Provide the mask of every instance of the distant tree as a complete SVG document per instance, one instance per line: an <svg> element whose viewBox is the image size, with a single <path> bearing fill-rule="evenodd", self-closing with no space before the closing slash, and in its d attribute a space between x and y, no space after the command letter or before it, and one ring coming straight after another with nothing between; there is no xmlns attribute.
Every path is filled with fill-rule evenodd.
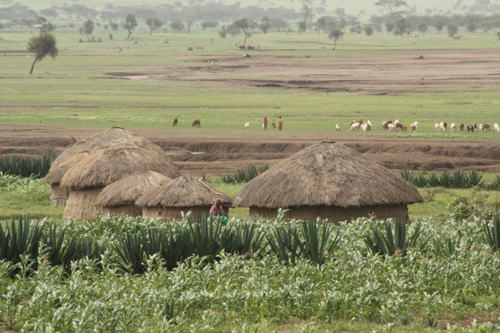
<svg viewBox="0 0 500 333"><path fill-rule="evenodd" d="M434 27L440 32L442 31L445 26L445 23L443 21L439 20L434 23Z"/></svg>
<svg viewBox="0 0 500 333"><path fill-rule="evenodd" d="M476 23L472 22L471 22L467 24L466 27L469 32L474 33L477 29L478 27Z"/></svg>
<svg viewBox="0 0 500 333"><path fill-rule="evenodd" d="M119 27L119 24L118 24L114 22L110 22L110 24L109 24L112 30L113 31L117 31Z"/></svg>
<svg viewBox="0 0 500 333"><path fill-rule="evenodd" d="M218 22L216 21L205 21L201 23L202 29L204 30L208 28L214 28L218 26Z"/></svg>
<svg viewBox="0 0 500 333"><path fill-rule="evenodd" d="M131 14L128 14L126 17L125 21L123 24L123 28L124 28L128 31L128 35L127 39L130 39L131 35L133 31L137 25L137 23L135 15Z"/></svg>
<svg viewBox="0 0 500 333"><path fill-rule="evenodd" d="M454 38L456 38L459 31L459 27L453 24L449 24L447 27L447 32L449 37Z"/></svg>
<svg viewBox="0 0 500 333"><path fill-rule="evenodd" d="M425 23L421 23L417 26L417 30L421 33L423 34L427 32L428 28L428 25Z"/></svg>
<svg viewBox="0 0 500 333"><path fill-rule="evenodd" d="M411 25L409 21L404 18L402 18L396 22L394 30L394 34L401 36L402 36L405 34L409 34L411 29Z"/></svg>
<svg viewBox="0 0 500 333"><path fill-rule="evenodd" d="M268 31L271 27L271 21L268 16L263 16L259 24L259 28L261 29L263 33L267 33Z"/></svg>
<svg viewBox="0 0 500 333"><path fill-rule="evenodd" d="M369 36L373 35L374 31L373 27L370 25L365 25L363 29L366 35Z"/></svg>
<svg viewBox="0 0 500 333"><path fill-rule="evenodd" d="M303 26L304 30L302 31L306 32L312 21L312 15L313 17L312 10L312 0L303 0L302 13L303 18L302 23L303 21L305 26Z"/></svg>
<svg viewBox="0 0 500 333"><path fill-rule="evenodd" d="M332 50L336 50L337 41L343 38L344 33L341 29L335 28L336 29L332 29L329 33L327 37L333 41L333 46Z"/></svg>
<svg viewBox="0 0 500 333"><path fill-rule="evenodd" d="M330 27L337 26L338 23L336 18L332 16L321 16L316 22L316 26L319 32L324 31L324 32L328 32L330 29Z"/></svg>
<svg viewBox="0 0 500 333"><path fill-rule="evenodd" d="M163 23L157 18L147 18L145 22L148 27L149 27L150 31L150 35L152 35L154 31L159 30L163 25Z"/></svg>
<svg viewBox="0 0 500 333"><path fill-rule="evenodd" d="M386 22L385 25L386 31L390 33L391 32L394 30L394 24L391 22Z"/></svg>
<svg viewBox="0 0 500 333"><path fill-rule="evenodd" d="M298 31L301 32L305 32L307 28L307 25L305 21L299 21L298 24Z"/></svg>
<svg viewBox="0 0 500 333"><path fill-rule="evenodd" d="M92 20L88 19L84 24L83 27L82 32L87 35L87 40L89 40L89 36L93 33L94 29L94 23Z"/></svg>
<svg viewBox="0 0 500 333"><path fill-rule="evenodd" d="M383 8L386 12L386 13L390 15L394 13L395 10L400 8L402 7L406 7L408 6L405 0L380 0L379 1L375 3L375 5Z"/></svg>
<svg viewBox="0 0 500 333"><path fill-rule="evenodd" d="M170 26L172 30L177 31L179 32L184 30L185 28L184 22L177 20L171 22Z"/></svg>
<svg viewBox="0 0 500 333"><path fill-rule="evenodd" d="M227 34L226 26L224 24L219 31L218 32L218 33L220 37L225 39Z"/></svg>
<svg viewBox="0 0 500 333"><path fill-rule="evenodd" d="M256 27L256 23L248 19L244 18L234 21L228 28L230 32L234 37L234 35L243 34L244 38L243 45L246 45L247 39L251 37L252 34L251 34L250 30Z"/></svg>
<svg viewBox="0 0 500 333"><path fill-rule="evenodd" d="M30 70L30 74L32 74L34 69L35 63L40 60L42 60L45 56L49 55L53 58L57 57L58 51L56 44L56 40L51 34L47 33L42 33L38 36L32 37L29 41L27 47L28 52L31 52L35 54L35 58L33 62Z"/></svg>

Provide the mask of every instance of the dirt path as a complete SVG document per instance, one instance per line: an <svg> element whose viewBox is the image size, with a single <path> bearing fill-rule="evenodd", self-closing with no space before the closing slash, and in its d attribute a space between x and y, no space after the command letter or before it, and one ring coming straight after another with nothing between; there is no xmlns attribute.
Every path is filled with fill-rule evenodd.
<svg viewBox="0 0 500 333"><path fill-rule="evenodd" d="M250 164L267 164L271 165L309 145L324 140L324 134L308 132L292 133L282 132L279 136L263 133L256 136L255 132L242 133L237 131L226 132L222 135L208 132L151 130L135 130L138 134L146 137L159 145L167 151L183 172L194 174L219 175L231 173ZM500 146L499 142L477 141L431 141L395 138L349 137L329 138L343 143L391 169L397 170L406 168L410 169L429 170L475 169L492 172L500 172ZM16 154L17 155L34 156L47 153L59 153L73 142L98 131L97 129L35 126L0 125L0 157Z"/></svg>

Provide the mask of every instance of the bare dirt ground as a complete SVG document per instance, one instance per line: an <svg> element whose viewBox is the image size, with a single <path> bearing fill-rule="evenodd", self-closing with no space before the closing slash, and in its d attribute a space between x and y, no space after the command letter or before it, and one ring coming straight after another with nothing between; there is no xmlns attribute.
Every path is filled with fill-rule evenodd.
<svg viewBox="0 0 500 333"><path fill-rule="evenodd" d="M261 87L287 89L301 89L331 92L360 92L374 94L393 94L409 92L431 92L470 89L496 89L500 87L500 53L493 50L414 50L410 51L402 50L392 54L378 53L341 54L333 52L328 55L271 55L264 52L253 52L250 58L244 58L241 54L193 56L184 58L185 66L158 67L139 72L114 72L106 74L137 80L172 80L189 81L192 86L203 88L237 88Z"/></svg>
<svg viewBox="0 0 500 333"><path fill-rule="evenodd" d="M213 134L208 132L147 130L137 130L135 132L155 142L168 152L182 172L199 175L203 174L211 176L228 174L252 164L260 165L267 164L271 165L309 145L325 140L322 134L305 132L301 133L291 133L284 132L279 135L268 133L249 133L229 132L222 135ZM343 143L363 154L368 158L378 162L393 170L407 169L435 171L435 170L474 169L491 172L500 172L500 146L499 142L477 141L430 141L392 138L352 137L332 137L328 139ZM16 155L33 156L48 153L59 153L76 140L81 139L98 131L97 129L10 125L0 125L0 156Z"/></svg>

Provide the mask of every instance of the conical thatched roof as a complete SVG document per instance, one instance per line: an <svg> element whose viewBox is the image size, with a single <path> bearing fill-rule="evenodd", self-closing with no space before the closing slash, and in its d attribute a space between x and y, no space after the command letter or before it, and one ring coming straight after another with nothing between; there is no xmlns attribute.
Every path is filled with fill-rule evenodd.
<svg viewBox="0 0 500 333"><path fill-rule="evenodd" d="M127 176L105 187L97 197L96 204L103 207L113 207L133 205L138 198L144 194L150 192L151 190L171 181L172 179L160 173L152 171L148 171L146 172L138 172Z"/></svg>
<svg viewBox="0 0 500 333"><path fill-rule="evenodd" d="M303 206L317 206L356 207L403 204L408 204L423 201L416 188L384 167L365 158L359 153L341 144L331 143L320 143L308 147L275 165L261 175L252 180L241 189L234 202L234 206L245 207L280 208Z"/></svg>
<svg viewBox="0 0 500 333"><path fill-rule="evenodd" d="M148 140L120 127L111 127L74 143L64 151L52 162L51 169L57 167L69 157L77 153L84 151L95 152L99 150L113 147L118 145L123 146L127 145L130 146L135 146L156 151L163 154L163 151L160 147Z"/></svg>
<svg viewBox="0 0 500 333"><path fill-rule="evenodd" d="M186 175L177 178L168 183L161 186L145 194L136 201L136 205L143 207L183 208L192 207L198 207L209 206L215 203L216 200L221 200L223 205L230 205L232 200L229 196L216 190L212 186L194 176Z"/></svg>
<svg viewBox="0 0 500 333"><path fill-rule="evenodd" d="M52 164L48 174L43 178L43 182L48 184L52 184L56 185L60 183L65 173L74 165L87 157L91 154L89 151L83 151L78 153L77 153L67 157L67 158L56 166L53 165Z"/></svg>
<svg viewBox="0 0 500 333"><path fill-rule="evenodd" d="M136 147L120 147L100 150L88 156L88 157L77 163L66 172L61 181L61 186L76 189L82 189L100 187L106 186L126 176L136 172L155 171L165 175L171 178L175 178L180 175L176 168L163 153Z"/></svg>

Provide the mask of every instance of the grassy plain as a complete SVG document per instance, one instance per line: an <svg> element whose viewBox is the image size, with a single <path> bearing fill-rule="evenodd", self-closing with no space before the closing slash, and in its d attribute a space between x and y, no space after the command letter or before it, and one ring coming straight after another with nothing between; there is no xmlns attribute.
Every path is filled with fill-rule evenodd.
<svg viewBox="0 0 500 333"><path fill-rule="evenodd" d="M105 41L101 43L78 43L78 39L86 37L73 33L60 31L56 35L60 52L56 60L46 59L37 64L34 75L30 77L28 70L33 58L23 51L31 34L6 32L0 35L0 65L0 122L6 124L24 124L81 127L104 127L115 125L130 128L169 128L174 117L180 118L179 129L190 129L191 120L197 117L202 119L203 131L216 131L222 135L227 131L240 129L247 120L255 124L249 131L258 131L260 119L265 116L275 119L279 115L285 116L285 129L296 132L317 131L327 133L333 131L337 122L345 129L353 119L371 119L375 126L372 136L386 136L379 123L389 119L398 119L407 124L416 120L420 122L419 133L412 137L432 139L500 139L499 133L435 133L434 122L444 121L460 123L486 122L492 124L500 121L497 91L469 88L461 90L395 94L333 93L300 89L277 89L233 86L199 87L195 81L163 80L129 80L123 77L107 75L111 72L153 72L159 70L175 77L193 73L208 73L212 67L204 60L208 56L241 56L243 52L235 51L239 37L222 39L214 33L135 35L136 43L124 40L124 33L118 34L110 42L103 32L97 33ZM336 51L331 51L325 34L272 33L268 34L255 34L251 43L261 45L262 49L257 56L291 56L322 55L331 61L334 57L405 54L413 58L425 50L490 50L500 48L500 42L492 35L469 35L458 41L439 35L430 35L415 39L403 38L386 35L366 36L346 35ZM203 45L203 50L187 51L188 46ZM283 60L293 66L294 61L310 61L306 58ZM221 75L215 68L214 78ZM404 137L410 134L391 134Z"/></svg>

